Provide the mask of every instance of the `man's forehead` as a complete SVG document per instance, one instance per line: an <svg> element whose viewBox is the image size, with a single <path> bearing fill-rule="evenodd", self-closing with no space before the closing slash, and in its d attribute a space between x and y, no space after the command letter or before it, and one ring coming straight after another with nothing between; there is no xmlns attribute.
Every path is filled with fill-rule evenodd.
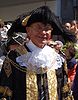
<svg viewBox="0 0 78 100"><path fill-rule="evenodd" d="M36 22L30 25L33 26L35 25L40 26L44 26L53 27L48 23L46 23L46 24L42 22Z"/></svg>

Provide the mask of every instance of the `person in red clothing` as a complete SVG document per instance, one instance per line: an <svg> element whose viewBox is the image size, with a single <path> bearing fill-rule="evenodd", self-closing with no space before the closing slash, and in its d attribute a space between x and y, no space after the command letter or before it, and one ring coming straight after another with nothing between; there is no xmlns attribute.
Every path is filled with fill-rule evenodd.
<svg viewBox="0 0 78 100"><path fill-rule="evenodd" d="M76 51L74 45L68 44L68 46L66 48L65 53L67 62L68 74L68 82L69 82L71 86L72 88L72 86L76 72L77 62L75 58L75 53Z"/></svg>

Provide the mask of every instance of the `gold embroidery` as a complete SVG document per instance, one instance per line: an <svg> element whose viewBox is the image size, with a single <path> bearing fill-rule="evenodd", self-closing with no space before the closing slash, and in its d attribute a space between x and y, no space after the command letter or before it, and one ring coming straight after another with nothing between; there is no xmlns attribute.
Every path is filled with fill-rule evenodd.
<svg viewBox="0 0 78 100"><path fill-rule="evenodd" d="M57 91L57 81L56 76L55 69L51 69L53 70L48 70L47 75L48 80L48 84L49 96L49 100L58 100Z"/></svg>
<svg viewBox="0 0 78 100"><path fill-rule="evenodd" d="M8 59L6 58L4 62L4 63L3 67L5 72L8 78L11 74L12 72L12 71L10 63Z"/></svg>
<svg viewBox="0 0 78 100"><path fill-rule="evenodd" d="M69 84L65 84L63 88L63 93L65 93L69 91L70 89L70 88Z"/></svg>
<svg viewBox="0 0 78 100"><path fill-rule="evenodd" d="M33 72L27 71L26 76L26 85L27 89L26 87L26 93L27 95L26 96L27 100L34 100L35 97L35 100L38 100L38 93L37 82L37 78L35 73ZM57 82L55 70L48 70L47 74L48 78L48 84L49 96L49 100L58 100L57 89Z"/></svg>
<svg viewBox="0 0 78 100"><path fill-rule="evenodd" d="M26 76L26 100L35 100L33 99L38 100L38 93L37 82L37 78L35 73L33 72L27 71Z"/></svg>
<svg viewBox="0 0 78 100"><path fill-rule="evenodd" d="M7 65L9 66L7 67L10 67L11 70L11 67L10 63L16 68L21 71L24 72L26 72L26 68L24 68L19 65L12 60L7 56L4 64L4 69L6 73L8 76L7 71L8 70L5 70ZM25 54L28 52L24 46L18 46L20 47L16 48L16 50L20 55ZM12 72L13 71L11 71L11 72Z"/></svg>
<svg viewBox="0 0 78 100"><path fill-rule="evenodd" d="M14 67L23 72L26 72L27 70L27 69L22 67L13 61L7 57L7 58L9 61L13 66Z"/></svg>
<svg viewBox="0 0 78 100"><path fill-rule="evenodd" d="M0 93L2 93L4 97L5 96L12 96L12 92L9 88L9 87L4 86L0 86Z"/></svg>

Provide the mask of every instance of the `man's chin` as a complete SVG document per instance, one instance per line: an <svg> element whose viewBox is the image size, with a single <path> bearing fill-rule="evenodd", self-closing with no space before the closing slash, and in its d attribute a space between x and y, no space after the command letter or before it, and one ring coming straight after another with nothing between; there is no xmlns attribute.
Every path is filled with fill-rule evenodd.
<svg viewBox="0 0 78 100"><path fill-rule="evenodd" d="M43 44L39 44L39 47L42 48L47 44L41 43Z"/></svg>

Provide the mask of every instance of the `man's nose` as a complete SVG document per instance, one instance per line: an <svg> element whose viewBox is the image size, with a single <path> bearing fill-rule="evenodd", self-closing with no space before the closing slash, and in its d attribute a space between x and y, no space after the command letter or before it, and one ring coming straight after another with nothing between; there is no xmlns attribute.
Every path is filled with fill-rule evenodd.
<svg viewBox="0 0 78 100"><path fill-rule="evenodd" d="M43 31L45 38L46 36L49 40L51 37L51 31Z"/></svg>

